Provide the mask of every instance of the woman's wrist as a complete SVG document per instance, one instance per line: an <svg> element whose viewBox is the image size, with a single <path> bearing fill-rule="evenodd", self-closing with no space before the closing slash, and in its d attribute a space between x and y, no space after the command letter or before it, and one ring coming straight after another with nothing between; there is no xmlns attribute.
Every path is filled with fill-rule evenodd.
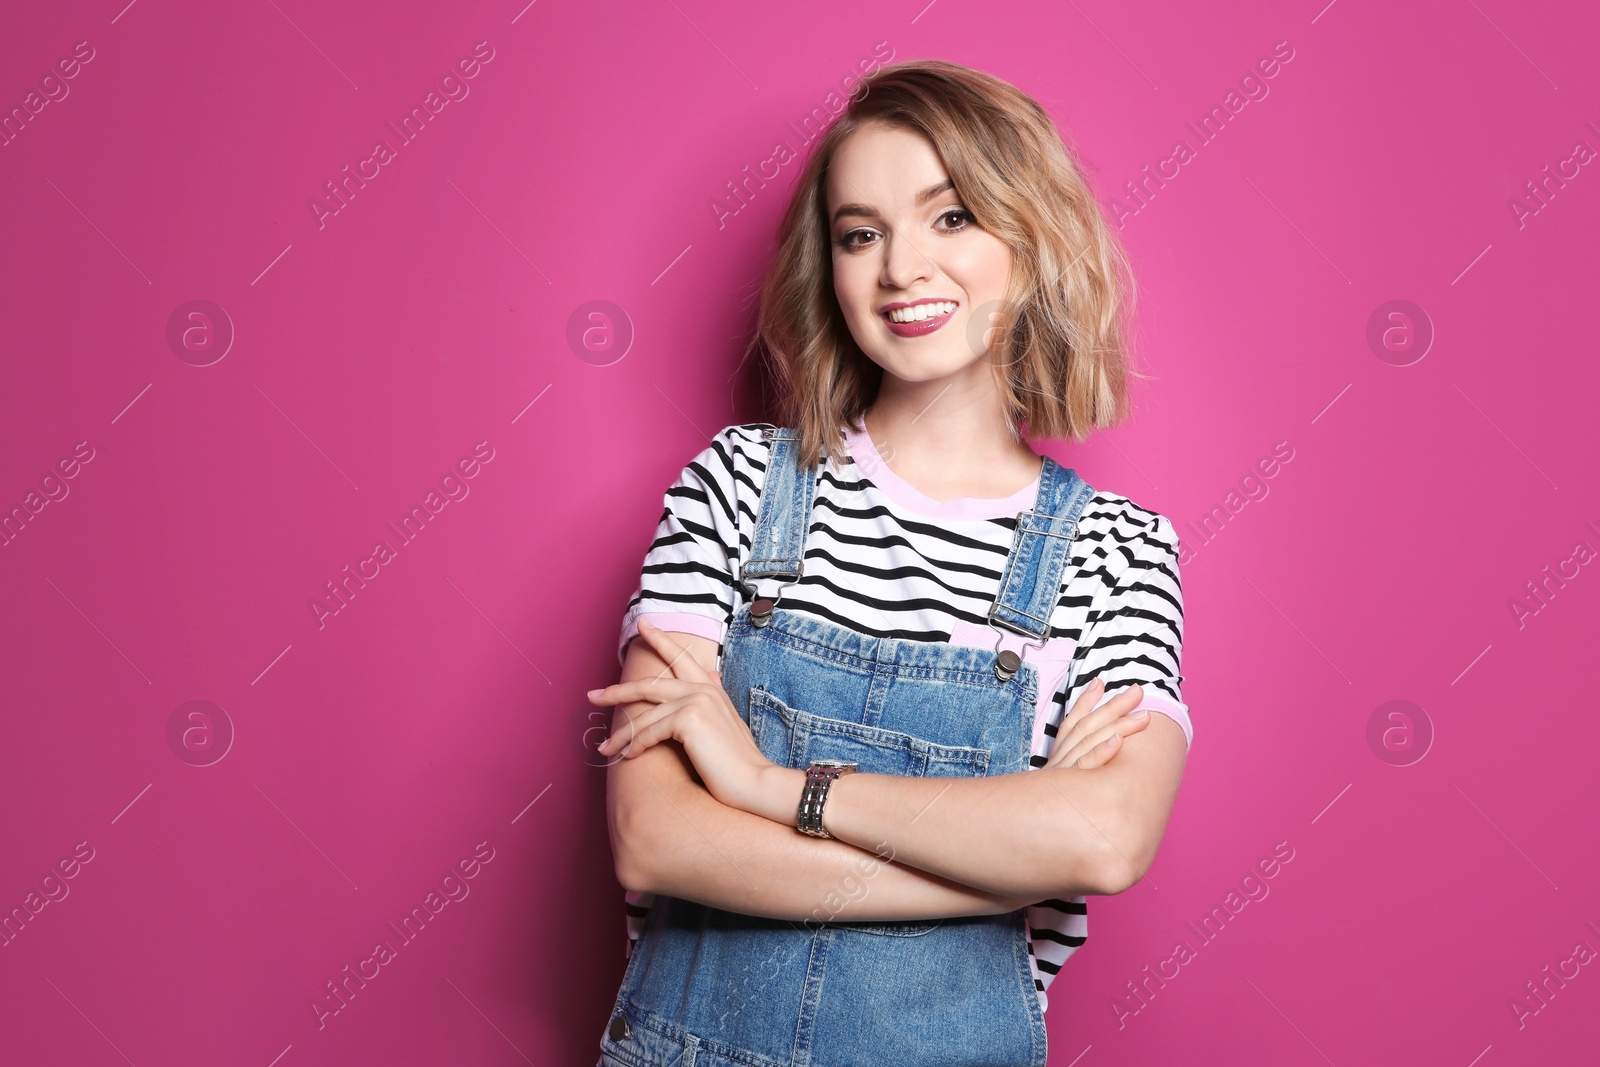
<svg viewBox="0 0 1600 1067"><path fill-rule="evenodd" d="M797 825L798 807L805 783L805 771L786 767L774 763L762 768L757 777L756 786L749 804L743 806L744 810L792 828Z"/></svg>

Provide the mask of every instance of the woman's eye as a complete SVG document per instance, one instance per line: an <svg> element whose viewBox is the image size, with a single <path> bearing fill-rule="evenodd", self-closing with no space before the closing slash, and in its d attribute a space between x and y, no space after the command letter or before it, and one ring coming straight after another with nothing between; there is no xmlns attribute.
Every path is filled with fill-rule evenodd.
<svg viewBox="0 0 1600 1067"><path fill-rule="evenodd" d="M939 216L941 221L952 217L953 216L963 221L961 226L955 228L958 230L965 227L965 224L975 222L975 218L969 210L962 208L947 210Z"/></svg>
<svg viewBox="0 0 1600 1067"><path fill-rule="evenodd" d="M842 248L848 251L852 251L861 248L862 244L855 242L852 238L870 236L871 231L862 229L858 229L849 232L838 239L837 244Z"/></svg>

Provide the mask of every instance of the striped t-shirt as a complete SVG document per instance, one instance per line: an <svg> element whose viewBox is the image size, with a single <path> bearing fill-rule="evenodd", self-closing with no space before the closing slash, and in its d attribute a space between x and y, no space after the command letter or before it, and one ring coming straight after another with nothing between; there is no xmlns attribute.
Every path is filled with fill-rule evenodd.
<svg viewBox="0 0 1600 1067"><path fill-rule="evenodd" d="M1036 503L1039 479L1008 497L933 500L893 473L860 423L845 430L843 462L828 459L819 478L801 579L784 586L782 607L873 636L995 647L999 634L987 624L1020 513ZM1092 497L1081 516L1045 646L1024 648L1020 634L1006 642L1039 667L1040 687L1030 768L1045 765L1064 714L1096 676L1104 680L1107 698L1134 682L1143 685L1143 707L1172 716L1192 743L1192 726L1181 693L1182 600L1175 529L1166 517L1102 490ZM771 445L761 435L768 422L728 425L687 465L665 495L664 510L645 558L640 583L624 614L618 650L619 662L643 615L664 630L697 634L722 643L728 626L749 595L736 579L749 554ZM1026 907L1030 960L1041 1007L1047 1007L1046 988L1087 935L1086 899L1078 897L1040 901ZM628 954L641 931L654 894L626 893Z"/></svg>

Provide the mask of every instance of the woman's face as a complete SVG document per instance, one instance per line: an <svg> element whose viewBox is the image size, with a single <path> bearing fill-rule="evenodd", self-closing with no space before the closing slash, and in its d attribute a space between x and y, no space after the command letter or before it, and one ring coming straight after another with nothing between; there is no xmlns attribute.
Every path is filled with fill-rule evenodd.
<svg viewBox="0 0 1600 1067"><path fill-rule="evenodd" d="M987 329L1005 296L1011 264L1010 250L1001 240L981 228L963 206L932 143L919 133L871 122L854 132L837 149L826 179L835 294L852 335L865 354L887 374L908 383L956 381L983 373ZM930 316L919 321L896 322L907 313ZM890 310L911 305L892 317Z"/></svg>

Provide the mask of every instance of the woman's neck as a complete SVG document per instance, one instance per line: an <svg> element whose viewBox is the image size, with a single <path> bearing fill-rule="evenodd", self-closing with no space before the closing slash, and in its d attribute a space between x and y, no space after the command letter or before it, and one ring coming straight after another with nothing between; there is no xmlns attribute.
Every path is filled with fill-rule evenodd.
<svg viewBox="0 0 1600 1067"><path fill-rule="evenodd" d="M946 393L930 404L912 405L881 396L865 413L866 432L879 449L879 460L924 495L939 501L968 497L981 498L1008 497L1040 477L1042 460L1026 441L1012 436L996 404L958 403Z"/></svg>

